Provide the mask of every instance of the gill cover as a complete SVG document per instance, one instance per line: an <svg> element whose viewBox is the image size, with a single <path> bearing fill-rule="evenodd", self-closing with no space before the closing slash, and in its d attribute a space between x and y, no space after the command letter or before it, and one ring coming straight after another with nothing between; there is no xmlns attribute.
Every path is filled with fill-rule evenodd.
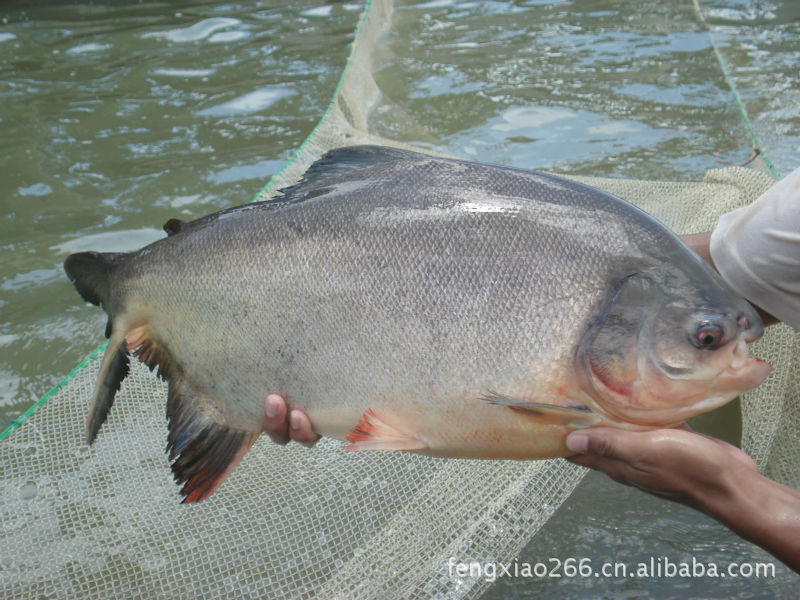
<svg viewBox="0 0 800 600"><path fill-rule="evenodd" d="M657 287L651 279L642 273L635 273L622 278L612 290L611 299L605 309L584 336L576 352L577 368L584 389L606 411L616 416L624 418L624 411L639 401L640 372L647 355L642 334L657 302Z"/></svg>

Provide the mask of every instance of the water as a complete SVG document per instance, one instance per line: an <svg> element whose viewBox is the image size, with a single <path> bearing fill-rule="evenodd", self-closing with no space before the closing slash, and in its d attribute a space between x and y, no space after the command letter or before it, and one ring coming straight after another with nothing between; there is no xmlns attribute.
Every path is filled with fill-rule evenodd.
<svg viewBox="0 0 800 600"><path fill-rule="evenodd" d="M566 173L647 179L699 179L708 169L747 162L753 155L752 145L713 48L718 46L743 97L748 114L770 158L786 172L800 163L800 44L800 6L795 2L701 1L714 35L710 35L690 1L625 3L589 0L566 2L460 2L436 1L405 3L396 13L389 42L390 53L375 77L388 99L372 120L374 128L384 135L475 159Z"/></svg>
<svg viewBox="0 0 800 600"><path fill-rule="evenodd" d="M230 4L216 2L64 4L7 2L0 7L0 168L4 209L0 227L0 429L28 407L99 343L105 319L100 310L82 304L59 267L67 253L86 249L121 250L136 248L162 235L158 227L170 217L190 218L249 201L314 127L335 88L361 5L319 2ZM385 97L370 119L376 133L458 155L499 163L587 175L671 179L699 178L707 169L750 161L753 145L718 63L715 44L729 68L760 141L777 170L785 173L800 163L800 7L794 2L704 1L711 37L690 2L434 2L400 2L376 77ZM579 488L519 559L530 562L571 556L634 561L659 554L676 561L694 553L719 562L767 557L698 513L625 489L595 474ZM560 597L770 596L777 592L760 581L642 581L613 579L589 581L502 579L489 592L491 598ZM717 434L737 437L728 423Z"/></svg>
<svg viewBox="0 0 800 600"><path fill-rule="evenodd" d="M0 430L51 387L99 343L104 316L79 302L60 266L68 253L83 250L131 250L162 236L159 226L171 217L191 218L249 201L307 136L326 108L343 68L362 5L266 1L240 5L215 2L141 3L4 3L0 9L0 165L3 207L0 232Z"/></svg>

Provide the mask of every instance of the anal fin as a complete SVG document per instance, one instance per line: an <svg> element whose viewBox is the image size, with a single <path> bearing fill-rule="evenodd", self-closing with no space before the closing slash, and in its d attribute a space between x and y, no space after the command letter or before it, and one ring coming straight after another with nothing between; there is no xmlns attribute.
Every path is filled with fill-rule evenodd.
<svg viewBox="0 0 800 600"><path fill-rule="evenodd" d="M403 450L407 451L427 448L428 444L413 433L388 424L377 415L371 408L364 412L360 422L348 432L346 439L352 443L345 446L345 450Z"/></svg>
<svg viewBox="0 0 800 600"><path fill-rule="evenodd" d="M175 482L183 485L181 491L184 503L198 502L210 496L224 481L251 447L260 433L230 427L218 421L219 412L207 398L197 393L177 376L170 379L167 407L169 426L167 449Z"/></svg>
<svg viewBox="0 0 800 600"><path fill-rule="evenodd" d="M576 429L589 427L598 424L604 420L602 416L592 412L590 408L584 405L566 406L519 400L500 394L490 392L480 399L489 403L506 407L536 417L540 423L570 426Z"/></svg>

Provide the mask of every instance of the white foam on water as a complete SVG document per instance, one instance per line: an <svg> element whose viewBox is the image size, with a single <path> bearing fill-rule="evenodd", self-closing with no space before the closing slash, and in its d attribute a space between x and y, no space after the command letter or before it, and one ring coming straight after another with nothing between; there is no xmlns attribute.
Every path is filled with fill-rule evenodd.
<svg viewBox="0 0 800 600"><path fill-rule="evenodd" d="M214 69L191 69L169 68L158 68L153 71L153 74L165 76L187 78L198 78L210 76L214 74L216 70Z"/></svg>
<svg viewBox="0 0 800 600"><path fill-rule="evenodd" d="M154 228L142 228L140 229L106 231L101 233L91 234L70 240L50 247L52 250L66 254L91 250L103 252L127 252L136 250L166 236L165 232Z"/></svg>
<svg viewBox="0 0 800 600"><path fill-rule="evenodd" d="M235 30L233 31L228 31L212 34L208 39L209 42L214 43L222 43L235 41L246 38L249 34L244 31Z"/></svg>
<svg viewBox="0 0 800 600"><path fill-rule="evenodd" d="M90 42L88 43L82 44L69 48L65 53L69 55L77 55L86 54L104 51L105 50L111 48L111 44L102 44L94 42Z"/></svg>
<svg viewBox="0 0 800 600"><path fill-rule="evenodd" d="M216 106L211 107L198 111L198 115L218 116L247 113L254 113L265 109L278 100L293 93L284 88L264 87Z"/></svg>
<svg viewBox="0 0 800 600"><path fill-rule="evenodd" d="M573 110L562 108L556 108L537 106L532 106L528 107L518 107L507 110L502 114L502 118L503 122L492 125L491 129L502 131L514 131L522 127L537 127L547 125L565 119L575 118L577 115Z"/></svg>
<svg viewBox="0 0 800 600"><path fill-rule="evenodd" d="M41 183L36 183L29 186L23 187L18 188L17 193L22 196L41 196L48 195L53 193L53 189L49 185L39 182Z"/></svg>
<svg viewBox="0 0 800 600"><path fill-rule="evenodd" d="M241 24L239 19L224 17L215 17L200 21L189 27L157 32L149 32L142 35L145 38L162 38L174 42L189 42L202 40L210 36L218 30Z"/></svg>
<svg viewBox="0 0 800 600"><path fill-rule="evenodd" d="M328 5L326 6L322 6L309 9L301 12L301 15L308 17L327 17L331 15L332 6Z"/></svg>

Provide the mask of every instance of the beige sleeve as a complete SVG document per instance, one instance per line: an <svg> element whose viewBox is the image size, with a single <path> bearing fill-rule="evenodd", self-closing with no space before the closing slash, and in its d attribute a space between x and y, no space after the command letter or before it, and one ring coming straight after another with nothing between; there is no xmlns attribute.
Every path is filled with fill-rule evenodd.
<svg viewBox="0 0 800 600"><path fill-rule="evenodd" d="M800 167L773 186L752 204L722 215L711 237L710 250L715 266L731 287L755 304L796 329L800 329Z"/></svg>

